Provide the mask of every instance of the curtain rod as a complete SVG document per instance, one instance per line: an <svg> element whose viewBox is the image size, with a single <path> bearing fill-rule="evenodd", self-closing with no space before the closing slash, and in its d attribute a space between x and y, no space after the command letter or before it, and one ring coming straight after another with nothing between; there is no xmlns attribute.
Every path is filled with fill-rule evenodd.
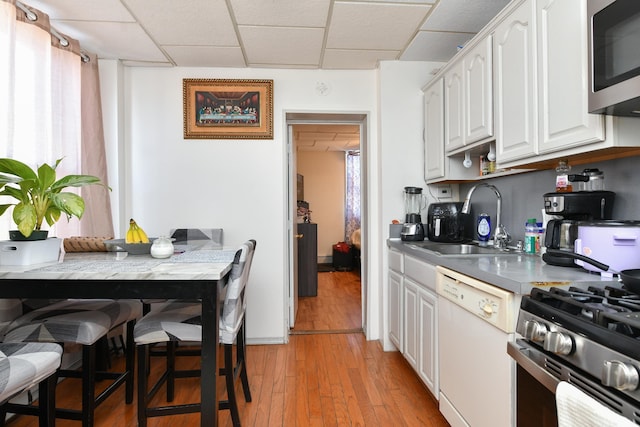
<svg viewBox="0 0 640 427"><path fill-rule="evenodd" d="M23 11L28 20L33 21L37 21L38 17L35 13L19 1L16 1L16 7ZM50 34L57 38L62 46L65 47L69 46L69 41L53 27L50 25L49 30ZM86 63L90 62L90 57L86 54L84 52L80 52L80 56L82 61Z"/></svg>

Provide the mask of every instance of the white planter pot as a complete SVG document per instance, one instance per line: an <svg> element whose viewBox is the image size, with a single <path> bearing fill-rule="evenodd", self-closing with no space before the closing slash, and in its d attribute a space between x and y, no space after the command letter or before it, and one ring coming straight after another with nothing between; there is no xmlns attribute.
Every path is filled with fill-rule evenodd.
<svg viewBox="0 0 640 427"><path fill-rule="evenodd" d="M58 261L61 250L62 239L56 238L49 238L45 240L31 241L9 241L11 240L0 241L0 266L30 265Z"/></svg>

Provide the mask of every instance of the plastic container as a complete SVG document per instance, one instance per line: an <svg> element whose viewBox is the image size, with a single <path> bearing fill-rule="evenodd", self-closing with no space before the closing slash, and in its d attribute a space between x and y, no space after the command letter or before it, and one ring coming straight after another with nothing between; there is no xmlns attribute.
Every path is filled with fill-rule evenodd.
<svg viewBox="0 0 640 427"><path fill-rule="evenodd" d="M0 241L0 266L30 265L57 261L60 254L62 243L62 239L56 238L49 238L45 240L29 241Z"/></svg>
<svg viewBox="0 0 640 427"><path fill-rule="evenodd" d="M535 217L530 219L528 219L525 225L524 253L534 254L536 253L536 249L538 237L538 229Z"/></svg>

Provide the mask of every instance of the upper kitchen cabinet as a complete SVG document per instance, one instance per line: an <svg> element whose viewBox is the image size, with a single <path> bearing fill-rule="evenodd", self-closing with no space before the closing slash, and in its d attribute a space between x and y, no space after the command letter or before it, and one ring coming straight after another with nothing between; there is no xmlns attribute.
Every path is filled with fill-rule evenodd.
<svg viewBox="0 0 640 427"><path fill-rule="evenodd" d="M424 90L424 149L425 181L445 177L444 137L444 119L443 94L444 88L443 83L443 79L439 78Z"/></svg>
<svg viewBox="0 0 640 427"><path fill-rule="evenodd" d="M436 79L423 89L424 93L424 172L425 182L432 183L447 180L463 180L472 179L475 174L474 169L470 169L464 168L460 160L445 155L445 138L444 79L441 77Z"/></svg>
<svg viewBox="0 0 640 427"><path fill-rule="evenodd" d="M605 140L604 116L589 114L587 105L588 89L588 50L586 8L586 0L529 0L523 2L497 26L494 32L497 160L500 167L530 163L534 156L557 152Z"/></svg>
<svg viewBox="0 0 640 427"><path fill-rule="evenodd" d="M605 140L604 115L588 114L588 34L586 4L586 0L536 0L536 19L538 63L539 125L538 154L545 153Z"/></svg>
<svg viewBox="0 0 640 427"><path fill-rule="evenodd" d="M463 56L457 59L447 70L444 75L445 125L445 151L451 154L477 142L493 137L493 85L492 62L492 40L489 36L480 40L477 44L471 45L463 51Z"/></svg>
<svg viewBox="0 0 640 427"><path fill-rule="evenodd" d="M505 162L530 156L536 154L537 120L537 105L535 77L536 73L535 60L535 37L533 31L533 23L534 11L532 2L526 1L511 13L494 29L494 68L496 127L496 156L499 163Z"/></svg>

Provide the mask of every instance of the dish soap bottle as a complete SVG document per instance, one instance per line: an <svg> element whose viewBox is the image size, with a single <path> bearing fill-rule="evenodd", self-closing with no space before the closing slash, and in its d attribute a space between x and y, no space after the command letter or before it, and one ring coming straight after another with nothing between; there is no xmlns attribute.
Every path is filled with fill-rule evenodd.
<svg viewBox="0 0 640 427"><path fill-rule="evenodd" d="M571 166L569 165L567 160L560 160L558 165L556 168L556 192L572 192L572 185L569 179L569 171L571 170Z"/></svg>

